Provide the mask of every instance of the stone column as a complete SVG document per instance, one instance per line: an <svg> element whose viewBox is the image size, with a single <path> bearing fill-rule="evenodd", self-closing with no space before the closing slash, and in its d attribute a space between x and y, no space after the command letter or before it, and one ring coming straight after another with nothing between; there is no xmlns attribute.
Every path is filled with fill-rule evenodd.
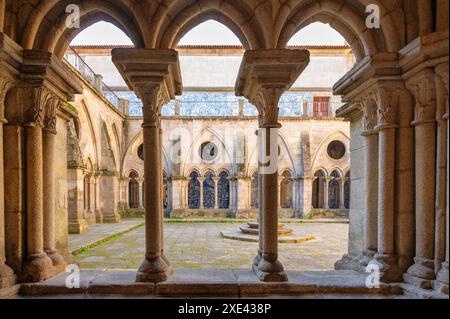
<svg viewBox="0 0 450 319"><path fill-rule="evenodd" d="M364 199L365 215L365 232L363 257L361 260L361 265L366 267L373 258L377 251L378 241L377 235L378 231L378 147L379 143L378 138L378 133L374 130L377 120L377 107L374 100L369 98L364 100L362 105L364 116L364 132L361 134L364 136L366 145L364 173L365 179Z"/></svg>
<svg viewBox="0 0 450 319"><path fill-rule="evenodd" d="M3 127L7 122L4 118L4 100L6 93L9 88L11 84L6 78L0 77L0 289L13 285L15 281L15 277L13 272L11 268L5 264L6 260L5 233L5 222L4 191L4 160Z"/></svg>
<svg viewBox="0 0 450 319"><path fill-rule="evenodd" d="M327 177L325 178L324 189L324 202L323 209L325 210L329 210L329 184L331 180L329 177Z"/></svg>
<svg viewBox="0 0 450 319"><path fill-rule="evenodd" d="M378 146L378 249L373 261L379 266L382 281L387 282L399 280L401 276L398 271L397 258L395 254L394 238L395 188L395 170L397 117L399 98L398 89L390 87L386 84L375 89L374 95L377 106L378 120L376 129L379 135Z"/></svg>
<svg viewBox="0 0 450 319"><path fill-rule="evenodd" d="M147 177L155 176L157 178L151 179L147 178L144 191L145 195L145 218L146 222L145 226L146 240L146 258L139 268L137 276L137 281L152 281L154 282L165 281L171 273L171 268L166 262L161 253L162 249L162 223L163 213L162 192L162 182L160 178L162 168L161 157L159 151L161 150L160 141L160 120L158 102L159 87L157 87L147 99L151 99L146 101L144 96L144 121L143 125L144 149L144 175Z"/></svg>
<svg viewBox="0 0 450 319"><path fill-rule="evenodd" d="M95 174L94 177L94 181L93 185L94 189L94 205L93 203L96 223L103 223L103 216L100 203L100 174ZM121 184L119 181L119 185Z"/></svg>
<svg viewBox="0 0 450 319"><path fill-rule="evenodd" d="M265 166L261 170L260 174L261 178L262 219L260 222L260 227L263 231L262 258L259 263L256 271L261 281L287 281L287 275L282 264L278 259L278 233L279 211L279 188L278 165L278 156L270 155L270 167L276 167L275 171ZM266 158L265 149L272 154L277 154L278 140L278 129L282 126L277 123L264 123L260 130L262 137L260 141L265 144L265 148L260 148Z"/></svg>
<svg viewBox="0 0 450 319"><path fill-rule="evenodd" d="M218 188L218 184L219 178L217 177L213 177L213 179L215 187L215 205L214 207L215 209L219 209L219 205ZM231 183L230 185L230 195L231 193Z"/></svg>
<svg viewBox="0 0 450 319"><path fill-rule="evenodd" d="M445 159L445 172L437 176L446 176L445 181L441 181L441 186L438 193L439 194L438 201L441 202L437 205L442 209L445 205L445 215L440 220L441 225L446 225L440 231L444 233L445 239L441 238L441 243L437 246L444 246L445 255L445 259L440 268L433 286L435 289L447 294L449 293L449 235L449 183L449 176L448 172L449 164L448 148L449 134L448 115L449 117L449 83L448 64L443 64L436 67L436 72L439 76L441 81L437 94L438 102L444 109L445 113L442 117L443 121L440 122L440 143L444 142L445 147L438 143L443 148L440 152L443 162ZM443 132L445 126L445 133Z"/></svg>
<svg viewBox="0 0 450 319"><path fill-rule="evenodd" d="M404 277L405 281L419 286L426 289L431 289L432 282L435 278L434 262L435 214L436 158L436 108L434 74L432 70L428 69L419 74L415 75L414 80L406 84L414 96L416 101L415 114L415 119L412 124L415 128L415 161L416 209L416 247L414 263L408 270Z"/></svg>
<svg viewBox="0 0 450 319"><path fill-rule="evenodd" d="M44 249L45 251L52 261L58 272L63 270L65 266L65 262L63 258L56 249L55 242L55 227L56 203L55 198L56 194L55 175L55 137L57 133L56 128L56 109L58 108L59 100L55 97L50 101L46 111L45 122L45 126L43 130L43 183L44 195L43 199L44 219L43 227L44 225Z"/></svg>
<svg viewBox="0 0 450 319"><path fill-rule="evenodd" d="M281 126L278 122L278 106L281 95L290 88L309 63L309 52L305 50L267 49L260 50L250 50L245 52L239 72L235 90L237 96L244 96L258 109L259 115L258 147L259 151L259 169L260 181L259 185L261 198L260 205L260 242L262 239L262 256L257 255L255 262L259 262L257 267L254 262L253 269L261 281L283 282L288 280L282 264L278 259L278 130Z"/></svg>
<svg viewBox="0 0 450 319"><path fill-rule="evenodd" d="M27 242L26 256L23 267L22 280L29 282L41 281L48 278L53 267L52 261L44 251L43 229L44 225L43 200L43 152L42 148L43 144L42 133L44 108L48 101L50 94L45 88L38 88L36 89L27 89L23 90L25 94L32 94L30 101L34 104L28 121L25 125L25 142L26 182L27 218L26 222L27 234L26 244Z"/></svg>
<svg viewBox="0 0 450 319"><path fill-rule="evenodd" d="M200 185L200 202L199 209L204 209L204 184L205 178L203 177L198 177L198 178Z"/></svg>
<svg viewBox="0 0 450 319"><path fill-rule="evenodd" d="M138 193L138 209L144 209L144 204L142 199L143 189L144 182L144 178L138 178L137 181L139 186ZM145 189L144 190L145 192Z"/></svg>

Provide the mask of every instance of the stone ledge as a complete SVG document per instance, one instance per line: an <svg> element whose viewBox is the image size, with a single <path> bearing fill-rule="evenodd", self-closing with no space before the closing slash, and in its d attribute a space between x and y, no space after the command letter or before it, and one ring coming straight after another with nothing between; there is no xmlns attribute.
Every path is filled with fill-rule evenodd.
<svg viewBox="0 0 450 319"><path fill-rule="evenodd" d="M96 298L100 296L139 298L143 297L150 298L178 298L218 297L236 298L269 297L296 297L309 296L344 295L356 298L367 297L397 298L403 295L403 288L396 284L383 285L378 289L370 289L365 286L365 276L352 271L310 271L304 272L288 271L289 282L283 283L260 283L253 271L244 269L233 270L229 269L201 270L177 269L169 280L163 283L135 283L136 270L82 270L80 288L68 289L65 284L67 274L61 274L41 283L23 284L16 292L18 298L58 298L65 295L71 298Z"/></svg>

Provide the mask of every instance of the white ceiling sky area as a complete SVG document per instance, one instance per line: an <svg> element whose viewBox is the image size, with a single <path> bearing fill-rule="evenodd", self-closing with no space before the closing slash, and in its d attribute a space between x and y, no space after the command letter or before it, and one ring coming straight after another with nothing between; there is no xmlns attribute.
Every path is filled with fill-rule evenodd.
<svg viewBox="0 0 450 319"><path fill-rule="evenodd" d="M180 62L184 87L234 87L242 57L238 56L180 56ZM212 20L210 20L199 25L186 34L181 40L179 44L184 45L241 45L239 39L225 25ZM311 58L311 63L293 87L331 87L342 75L342 71L345 66L345 59L332 61L327 56L328 62L324 63L318 58ZM132 44L129 38L122 31L112 24L104 22L99 22L84 30L72 41L71 45L117 45ZM295 34L288 43L292 45L342 45L346 43L344 38L329 26L321 23L314 23ZM86 61L96 73L102 74L106 84L112 87L126 86L109 57L85 57ZM327 70L322 70L321 74L327 74L327 78L318 79L313 74L321 71L317 68L327 67Z"/></svg>

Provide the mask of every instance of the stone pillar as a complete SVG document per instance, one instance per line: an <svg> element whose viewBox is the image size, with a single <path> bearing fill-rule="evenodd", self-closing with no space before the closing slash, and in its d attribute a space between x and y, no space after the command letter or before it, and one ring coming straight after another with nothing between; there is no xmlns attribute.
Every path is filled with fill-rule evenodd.
<svg viewBox="0 0 450 319"><path fill-rule="evenodd" d="M399 98L398 89L389 87L389 85L380 86L375 91L374 95L377 104L378 120L376 129L379 135L378 146L378 249L373 261L379 266L382 281L387 282L399 280L401 276L398 270L397 257L395 253L394 235L395 191L395 170L397 117Z"/></svg>
<svg viewBox="0 0 450 319"><path fill-rule="evenodd" d="M426 289L431 289L432 282L435 278L434 262L435 214L436 158L436 108L434 74L432 70L428 69L419 74L415 75L414 80L407 83L408 87L413 94L416 100L415 119L412 124L415 128L415 161L416 209L416 236L414 265L412 265L404 276L405 281L419 286Z"/></svg>
<svg viewBox="0 0 450 319"><path fill-rule="evenodd" d="M75 167L69 166L68 169L68 203L69 225L69 234L81 234L85 232L89 227L87 222L84 217L84 182L83 177L84 175L82 167L74 166Z"/></svg>
<svg viewBox="0 0 450 319"><path fill-rule="evenodd" d="M218 189L218 185L219 177L213 177L213 179L215 187L215 204L214 209L219 209L219 204ZM231 183L230 185L230 196L231 194ZM231 200L230 203L231 205Z"/></svg>
<svg viewBox="0 0 450 319"><path fill-rule="evenodd" d="M266 157L265 150L276 156L270 155L269 167L262 167L260 174L261 178L261 203L262 211L260 225L260 229L263 229L262 257L256 270L257 274L262 281L287 281L287 275L284 270L283 266L278 259L278 234L279 212L279 191L278 160L277 152L278 144L278 129L282 126L277 123L264 123L260 130L259 134L261 137L259 145L265 144L265 148L260 148L260 160ZM274 172L270 167L276 167Z"/></svg>
<svg viewBox="0 0 450 319"><path fill-rule="evenodd" d="M439 236L440 238L440 243L436 246L436 251L440 251L440 249L443 245L445 259L442 263L436 277L436 280L433 285L435 289L447 294L449 293L449 235L449 179L448 171L449 165L448 147L449 137L449 127L448 123L449 109L449 83L448 64L443 64L436 67L436 72L440 78L441 83L438 84L437 97L438 103L446 113L442 116L442 121L439 121L440 126L439 135L440 136L438 145L441 147L440 154L442 156L441 161L445 161L445 171L436 175L441 177L446 176L445 180L440 180L440 184L437 200L438 206L437 213L440 213L445 205L445 216L441 216L439 221L442 228L438 228L440 232L444 232L445 239ZM439 143L442 143L446 146L444 147ZM440 115L441 111L436 113ZM443 165L438 165L442 168L443 168Z"/></svg>
<svg viewBox="0 0 450 319"><path fill-rule="evenodd" d="M101 209L100 200L100 174L95 174L93 177L93 182L94 200L93 204L94 212L96 223L103 223L103 214ZM120 186L120 181L119 184Z"/></svg>
<svg viewBox="0 0 450 319"><path fill-rule="evenodd" d="M374 130L377 120L377 107L374 100L370 99L365 99L362 105L364 116L364 132L361 134L364 136L366 145L364 173L365 179L364 199L365 215L365 232L363 257L361 260L361 265L365 268L373 258L377 251L378 241L377 235L378 231L378 147L379 143L378 138L378 133Z"/></svg>
<svg viewBox="0 0 450 319"><path fill-rule="evenodd" d="M42 88L36 89L26 89L26 91L34 91L32 100L34 112L32 119L25 124L25 144L26 150L25 154L26 168L26 189L27 211L27 219L26 223L27 231L27 243L26 256L23 267L22 280L29 282L41 281L47 278L50 274L53 267L52 261L44 251L44 243L43 236L44 224L43 201L43 141L42 136L43 120L42 115L50 94L46 89ZM23 92L27 94L32 92Z"/></svg>
<svg viewBox="0 0 450 319"><path fill-rule="evenodd" d="M15 281L15 277L13 271L10 267L5 264L6 260L5 233L5 227L4 186L4 155L3 132L3 126L8 123L4 118L4 100L6 93L8 89L11 84L6 78L0 77L0 289L13 285Z"/></svg>
<svg viewBox="0 0 450 319"><path fill-rule="evenodd" d="M204 184L205 178L203 177L198 177L198 178L200 185L200 202L199 209L204 209Z"/></svg>
<svg viewBox="0 0 450 319"><path fill-rule="evenodd" d="M139 184L138 195L138 209L144 209L144 204L142 199L143 189L144 182L144 178L137 178L138 186ZM145 192L145 189L144 190Z"/></svg>
<svg viewBox="0 0 450 319"><path fill-rule="evenodd" d="M309 63L310 53L305 50L267 49L259 50L250 50L245 52L236 82L235 92L237 96L244 96L258 109L259 115L258 145L259 151L259 164L260 217L260 251L262 247L262 255L258 254L254 261L253 268L260 281L287 281L288 279L283 266L278 259L278 130L281 126L278 122L278 106L281 95L290 88Z"/></svg>
<svg viewBox="0 0 450 319"><path fill-rule="evenodd" d="M59 101L56 97L49 102L49 106L46 111L45 122L45 127L43 130L43 185L44 194L43 201L44 216L43 225L44 229L43 233L44 237L44 249L58 272L63 271L65 266L65 262L63 258L56 249L55 240L56 203L55 198L56 194L55 175L55 137L57 133L56 128L56 110L58 107Z"/></svg>
<svg viewBox="0 0 450 319"><path fill-rule="evenodd" d="M329 210L329 184L331 179L328 177L325 178L324 189L324 202L323 209L325 210Z"/></svg>

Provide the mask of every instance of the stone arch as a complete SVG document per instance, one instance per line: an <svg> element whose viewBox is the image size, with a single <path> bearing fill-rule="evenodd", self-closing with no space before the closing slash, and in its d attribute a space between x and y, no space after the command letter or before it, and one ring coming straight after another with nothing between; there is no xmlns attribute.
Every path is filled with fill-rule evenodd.
<svg viewBox="0 0 450 319"><path fill-rule="evenodd" d="M293 179L292 171L289 169L285 169L281 172L280 176L282 179L280 185L280 207L286 209L294 208L293 207L293 184L292 177Z"/></svg>
<svg viewBox="0 0 450 319"><path fill-rule="evenodd" d="M80 102L85 118L86 116L87 123L90 133L90 137L92 140L94 160L94 167L98 168L99 164L99 154L98 137L97 137L95 132L96 132L93 120L89 112L89 109L84 99ZM83 122L81 119L77 120L81 123Z"/></svg>
<svg viewBox="0 0 450 319"><path fill-rule="evenodd" d="M253 49L266 46L265 39L257 36L264 35L264 30L259 23L254 17L252 10L244 1L234 0L224 0L219 2L203 0L188 2L183 6L181 2L175 3L168 8L161 7L159 12L157 13L160 18L159 25L154 28L160 27L159 38L155 38L154 47L171 48L175 47L177 42L188 32L197 25L211 19L223 24L231 30L240 40L243 45L246 49Z"/></svg>
<svg viewBox="0 0 450 319"><path fill-rule="evenodd" d="M279 144L279 145L283 145L284 147L285 154L287 157L289 164L289 166L282 166L281 169L283 170L287 170L291 171L292 176L296 175L297 173L292 154L288 143L287 140L281 132L279 132L279 138L278 136ZM281 157L283 154L283 148L280 147L281 150L280 155Z"/></svg>
<svg viewBox="0 0 450 319"><path fill-rule="evenodd" d="M185 153L181 162L181 172L187 172L189 167L191 167L190 162L189 164L189 159L195 158L199 158L198 149L204 141L206 143L206 139L203 138L206 132L210 134L214 138L211 142L215 142L215 138L218 145L219 149L221 148L223 153L219 152L219 156L221 155L223 159L226 159L231 165L232 161L232 158L229 150L223 139L218 132L210 127L204 127L198 135L193 138L191 144L185 149Z"/></svg>
<svg viewBox="0 0 450 319"><path fill-rule="evenodd" d="M371 55L380 52L396 52L403 46L397 35L396 29L390 16L382 16L386 11L380 2L372 1L370 2L379 5L382 17L381 22L384 29L368 30L365 24L366 15L365 10L366 6L358 1L348 1L343 4L329 0L324 0L319 2L305 2L285 4L286 6L291 5L292 10L282 10L275 24L277 26L281 26L278 38L277 47L284 47L292 36L301 29L313 22L318 22L329 23L331 27L335 28L347 41L353 49L358 60L367 55Z"/></svg>
<svg viewBox="0 0 450 319"><path fill-rule="evenodd" d="M52 0L50 1L42 1L34 10L29 17L27 23L27 28L25 28L21 42L25 49L34 49L46 51L54 53L61 57L71 39L84 29L94 23L102 20L112 23L127 34L134 43L136 47L145 47L144 40L142 34L143 25L141 24L142 18L135 19L140 16L127 0L111 1L106 0L102 1L67 0L59 1ZM80 29L74 28L70 29L66 27L66 23L67 13L65 12L67 4L75 4L80 6ZM48 37L49 32L55 35L51 37Z"/></svg>
<svg viewBox="0 0 450 319"><path fill-rule="evenodd" d="M321 169L319 169L314 172L314 179L312 185L312 207L315 209L323 209L325 206L325 191L326 187L325 186L327 174L325 170Z"/></svg>
<svg viewBox="0 0 450 319"><path fill-rule="evenodd" d="M328 188L329 192L328 197L328 202L329 200L328 207L331 209L339 209L341 205L341 195L342 189L341 185L342 177L342 171L341 173L339 169L335 169L331 172L330 177L330 179Z"/></svg>
<svg viewBox="0 0 450 319"><path fill-rule="evenodd" d="M350 138L345 132L341 131L337 131L331 134L322 139L322 140L319 144L313 156L311 163L312 163L311 167L314 167L312 171L316 171L320 165L322 168L328 164L328 171L332 172L331 171L331 167L336 167L336 161L327 158L326 160L319 160L319 156L324 155L324 151L326 154L326 148L328 144L334 140L338 140L342 142L346 145L346 153L343 159L337 161L345 162L345 158L349 155L349 148Z"/></svg>

